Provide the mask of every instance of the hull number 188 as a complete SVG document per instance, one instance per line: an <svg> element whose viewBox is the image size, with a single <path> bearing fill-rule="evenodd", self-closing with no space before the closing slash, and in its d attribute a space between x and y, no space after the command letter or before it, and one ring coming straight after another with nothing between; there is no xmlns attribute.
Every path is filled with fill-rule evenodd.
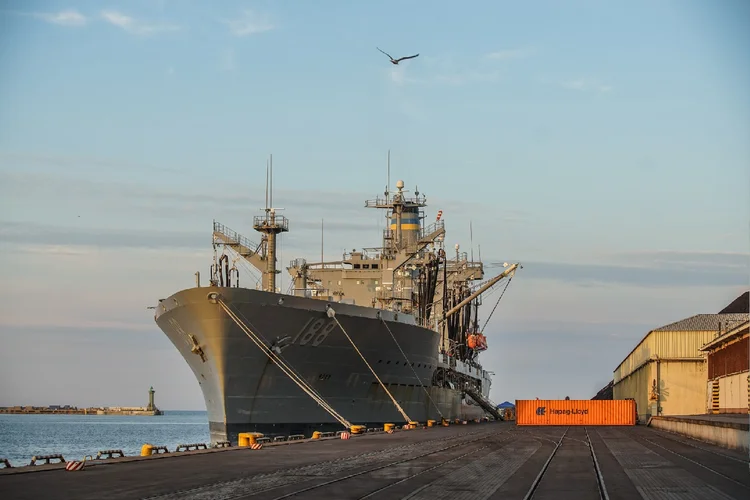
<svg viewBox="0 0 750 500"><path fill-rule="evenodd" d="M336 327L337 324L334 318L315 318L313 317L308 320L292 341L291 344L297 343L301 346L306 345L312 341L311 346L315 347L321 344Z"/></svg>

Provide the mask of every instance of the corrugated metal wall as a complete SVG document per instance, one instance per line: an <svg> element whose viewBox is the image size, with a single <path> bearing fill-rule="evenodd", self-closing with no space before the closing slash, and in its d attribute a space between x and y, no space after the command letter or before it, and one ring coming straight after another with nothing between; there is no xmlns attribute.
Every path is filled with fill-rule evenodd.
<svg viewBox="0 0 750 500"><path fill-rule="evenodd" d="M622 363L614 372L614 381L617 382L631 373L647 360L654 357L671 359L678 358L699 358L704 355L698 349L714 338L717 331L665 331L661 332L651 332Z"/></svg>
<svg viewBox="0 0 750 500"><path fill-rule="evenodd" d="M646 336L615 370L613 374L613 380L616 383L626 377L652 356L652 351L650 342L653 332Z"/></svg>
<svg viewBox="0 0 750 500"><path fill-rule="evenodd" d="M678 415L701 414L706 413L706 364L702 361L667 361L661 360L659 364L659 383L661 415ZM653 360L613 386L613 400L631 398L636 401L639 418L644 420L651 411L649 398L653 382L657 377L657 362Z"/></svg>
<svg viewBox="0 0 750 500"><path fill-rule="evenodd" d="M750 358L749 354L750 342L750 337L746 337L727 346L708 354L708 379L711 380L716 378L741 372L750 370Z"/></svg>
<svg viewBox="0 0 750 500"><path fill-rule="evenodd" d="M645 420L648 412L650 411L648 406L649 402L648 399L651 386L652 380L656 378L655 363L650 363L643 366L626 378L617 383L613 387L613 400L632 398L635 399L637 411L640 419Z"/></svg>
<svg viewBox="0 0 750 500"><path fill-rule="evenodd" d="M706 386L706 362L695 361L677 362L662 361L660 370L661 380L660 386L662 415L681 415L702 414L706 412L705 402L707 397Z"/></svg>
<svg viewBox="0 0 750 500"><path fill-rule="evenodd" d="M747 371L726 377L719 378L719 413L747 413L750 406L750 400L748 396L748 379L749 373ZM706 406L710 411L711 405L711 390L713 382L709 380L706 385L707 389L707 397Z"/></svg>
<svg viewBox="0 0 750 500"><path fill-rule="evenodd" d="M702 357L702 352L698 350L704 345L715 338L716 334L716 330L711 331L694 331L684 332L674 331L654 332L651 346L654 353L658 353L661 358L693 358Z"/></svg>

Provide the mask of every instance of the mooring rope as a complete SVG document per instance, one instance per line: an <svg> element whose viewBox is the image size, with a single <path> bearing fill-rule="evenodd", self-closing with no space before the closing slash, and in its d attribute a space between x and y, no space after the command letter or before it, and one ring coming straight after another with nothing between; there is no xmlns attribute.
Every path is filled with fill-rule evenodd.
<svg viewBox="0 0 750 500"><path fill-rule="evenodd" d="M441 418L441 419L445 419L443 415L439 408L430 396L429 392L421 380L405 353L396 339L393 333L381 315L381 320L390 334L403 356L409 366L425 392L425 393L430 401L436 409Z"/></svg>
<svg viewBox="0 0 750 500"><path fill-rule="evenodd" d="M386 387L354 342L336 317L335 312L330 306L327 306L327 313L329 317L334 319L339 327L370 370L374 376L391 399L396 408L408 424L411 420Z"/></svg>
<svg viewBox="0 0 750 500"><path fill-rule="evenodd" d="M226 302L220 298L216 298L217 302L231 318L242 330L284 373L325 410L339 422L348 429L353 426L318 394L315 391L308 383L282 360L272 349L265 345L251 329L241 320L237 314L232 311Z"/></svg>

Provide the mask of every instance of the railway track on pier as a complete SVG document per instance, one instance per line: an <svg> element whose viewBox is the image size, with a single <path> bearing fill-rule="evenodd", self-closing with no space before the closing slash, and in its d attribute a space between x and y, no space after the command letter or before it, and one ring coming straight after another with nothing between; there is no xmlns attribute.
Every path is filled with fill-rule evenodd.
<svg viewBox="0 0 750 500"><path fill-rule="evenodd" d="M610 500L603 475L587 428L575 428L567 427L561 436L524 497L524 500L541 500L549 498L559 498L560 482L560 476L568 477L570 481L569 487L579 489L576 493L576 497L582 499L589 499ZM588 448L588 454L589 460L579 460L582 446Z"/></svg>

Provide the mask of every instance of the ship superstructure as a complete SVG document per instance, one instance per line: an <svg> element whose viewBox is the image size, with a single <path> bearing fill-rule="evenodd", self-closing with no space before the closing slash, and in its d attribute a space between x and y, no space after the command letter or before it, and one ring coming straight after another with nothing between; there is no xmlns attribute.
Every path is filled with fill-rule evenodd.
<svg viewBox="0 0 750 500"><path fill-rule="evenodd" d="M201 385L208 410L212 437L218 440L248 429L277 434L304 432L347 423L370 425L410 420L477 418L487 413L500 418L489 398L491 379L476 357L488 344L479 326L478 311L482 295L504 278L511 279L520 264L508 264L500 275L485 281L484 265L456 246L447 252L444 245L446 231L441 212L426 224L427 198L416 189L411 196L399 180L393 193L387 186L383 197L365 201L365 208L384 210L387 223L380 247L355 249L333 262L310 262L302 258L293 259L287 269L292 281L287 294L278 288L276 246L277 235L289 231L289 221L272 206L272 194L267 190L265 214L254 217L253 226L262 236L257 244L215 221L213 227L214 258L209 287L201 287L198 272L196 286L160 301L155 320L187 360ZM256 290L240 287L237 266L231 263L226 249L263 273Z"/></svg>

